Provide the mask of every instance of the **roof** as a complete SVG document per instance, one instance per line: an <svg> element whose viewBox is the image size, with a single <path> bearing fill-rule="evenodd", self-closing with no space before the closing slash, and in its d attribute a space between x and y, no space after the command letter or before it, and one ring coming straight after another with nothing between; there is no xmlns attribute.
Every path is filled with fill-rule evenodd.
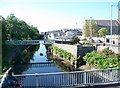
<svg viewBox="0 0 120 88"><path fill-rule="evenodd" d="M48 33L59 33L63 31L61 30L51 30L53 31L48 31Z"/></svg>
<svg viewBox="0 0 120 88"><path fill-rule="evenodd" d="M111 20L95 20L97 25L104 26L111 26ZM119 26L120 24L117 20L112 20L112 25L115 26Z"/></svg>

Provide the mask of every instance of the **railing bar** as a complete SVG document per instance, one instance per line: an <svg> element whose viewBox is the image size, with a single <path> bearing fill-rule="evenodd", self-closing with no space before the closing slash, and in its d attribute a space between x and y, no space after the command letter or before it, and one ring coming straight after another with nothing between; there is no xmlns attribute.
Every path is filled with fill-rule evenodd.
<svg viewBox="0 0 120 88"><path fill-rule="evenodd" d="M52 74L50 75L54 74L52 75L57 74L70 74L75 73L88 72L101 71L103 70L93 70L91 71L80 71L68 72L61 72L49 73L41 73L36 75L49 75ZM22 74L26 76L27 75L35 75L33 74ZM14 75L17 76L21 76L19 75ZM107 69L104 70L105 72L106 70ZM119 70L118 68L117 70Z"/></svg>
<svg viewBox="0 0 120 88"><path fill-rule="evenodd" d="M76 72L75 79L75 85L77 85L77 74Z"/></svg>
<svg viewBox="0 0 120 88"><path fill-rule="evenodd" d="M90 75L91 74L87 73L87 84L89 84L90 80Z"/></svg>
<svg viewBox="0 0 120 88"><path fill-rule="evenodd" d="M25 87L26 86L29 85L34 86L35 84L31 83L31 85L28 80L27 82L26 79L32 79L36 77L38 79L43 78L45 79L40 81L45 81L40 83L43 83L42 86L46 86L51 85L49 86L54 86L53 83L56 82L57 82L58 87L59 86L63 86L63 80L66 76L68 81L65 83L67 87L68 86L73 85L77 83L78 84L75 80L77 79L81 85L82 81L78 79L80 78L80 79L84 78L84 84L93 84L104 83L102 82L106 83L111 82L111 77L110 79L111 73L109 72L112 72L112 75L113 76L115 77L113 78L112 78L115 83L116 80L116 82L120 80L119 77L119 72L120 70L118 69L112 69L113 70L111 71L111 69L106 70L97 70L93 72L94 71L83 71L85 72L81 71L83 72L79 71L78 73L78 70L75 74L75 72L67 72L61 73L63 72L55 73L48 73L50 74L46 73L36 74L32 74L28 75L30 74L24 75L13 75L15 76L22 81L26 83L23 83ZM95 82L94 80L94 83L91 83L93 79L90 78L95 78L93 77L97 78L99 79ZM46 84L46 80L50 81L51 78L53 80L49 83L51 84ZM56 79L54 82L54 77L56 77ZM79 74L79 78L78 76L77 74ZM38 86L40 85L38 84L36 84ZM37 83L37 79L36 82ZM39 83L39 80L38 81Z"/></svg>
<svg viewBox="0 0 120 88"><path fill-rule="evenodd" d="M91 71L89 75L90 75L90 82L88 83L92 83L92 79L91 74L92 76Z"/></svg>

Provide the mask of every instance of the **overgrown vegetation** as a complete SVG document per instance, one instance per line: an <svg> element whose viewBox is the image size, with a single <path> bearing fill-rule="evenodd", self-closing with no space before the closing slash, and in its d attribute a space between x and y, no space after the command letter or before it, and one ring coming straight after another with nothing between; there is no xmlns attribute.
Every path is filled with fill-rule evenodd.
<svg viewBox="0 0 120 88"><path fill-rule="evenodd" d="M59 47L53 46L53 50L55 54L63 58L67 58L65 59L69 60L74 57L73 56L70 52L68 52L62 49L57 48Z"/></svg>
<svg viewBox="0 0 120 88"><path fill-rule="evenodd" d="M94 36L95 37L98 36L97 30L98 31L98 26L96 24L94 19L87 19L87 20L85 20L85 23L84 23L83 30L84 30L84 35L86 37ZM89 34L92 34L92 35ZM92 33L91 33L92 32Z"/></svg>
<svg viewBox="0 0 120 88"><path fill-rule="evenodd" d="M72 44L76 44L79 43L80 40L77 36L73 36L72 39Z"/></svg>
<svg viewBox="0 0 120 88"><path fill-rule="evenodd" d="M35 27L32 25L27 24L26 22L17 18L14 14L11 14L6 17L8 18L3 18L2 16L2 69L7 69L10 65L10 60L9 58L11 57L8 57L8 54L13 51L15 51L13 50L19 47L15 46L6 45L5 41L8 40L27 40L40 39L39 33L37 27ZM12 57L12 52L11 55ZM18 60L17 57L16 59Z"/></svg>
<svg viewBox="0 0 120 88"><path fill-rule="evenodd" d="M90 66L94 66L99 69L114 68L119 68L120 66L120 55L116 54L115 54L110 50L107 48L105 49L101 52L93 51L89 53L87 53L83 58L85 62L86 60L86 64Z"/></svg>
<svg viewBox="0 0 120 88"><path fill-rule="evenodd" d="M98 32L99 36L101 37L105 37L105 36L108 31L106 28L101 28Z"/></svg>
<svg viewBox="0 0 120 88"><path fill-rule="evenodd" d="M37 27L35 27L32 25L27 24L25 21L21 20L14 16L16 15L12 14L9 14L11 15L8 15L6 19L3 20L4 25L2 26L4 26L2 30L4 34L3 35L6 41L7 40L12 40L10 39L15 40L27 40L34 39L38 39L38 32L39 34Z"/></svg>

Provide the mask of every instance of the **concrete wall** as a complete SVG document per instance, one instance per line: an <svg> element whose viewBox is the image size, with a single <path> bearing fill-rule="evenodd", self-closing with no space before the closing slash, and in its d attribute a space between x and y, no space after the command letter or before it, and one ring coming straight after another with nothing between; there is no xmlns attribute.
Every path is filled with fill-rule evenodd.
<svg viewBox="0 0 120 88"><path fill-rule="evenodd" d="M110 51L111 50L116 54L120 54L120 46L111 46L113 47L106 46L98 46L97 49L97 51L101 51L106 48L109 47Z"/></svg>
<svg viewBox="0 0 120 88"><path fill-rule="evenodd" d="M83 56L85 55L85 54L94 50L95 50L95 46L77 46L77 52L78 50L77 55L80 56L78 55Z"/></svg>
<svg viewBox="0 0 120 88"><path fill-rule="evenodd" d="M99 52L103 51L103 49L110 47L108 46L97 46L97 51L101 51Z"/></svg>
<svg viewBox="0 0 120 88"><path fill-rule="evenodd" d="M60 49L67 50L65 51L72 53L76 58L77 56L77 46L75 45L62 44L53 44L56 46Z"/></svg>
<svg viewBox="0 0 120 88"><path fill-rule="evenodd" d="M113 46L108 49L112 50L115 54L120 54L120 46Z"/></svg>
<svg viewBox="0 0 120 88"><path fill-rule="evenodd" d="M66 50L66 51L71 53L76 57L80 56L78 55L82 56L86 54L88 52L95 50L95 47L93 46L87 46L75 45L61 44L53 44L56 46L61 49Z"/></svg>
<svg viewBox="0 0 120 88"><path fill-rule="evenodd" d="M98 40L100 40L104 42L105 40L105 38L99 37L92 37L92 39L96 42Z"/></svg>

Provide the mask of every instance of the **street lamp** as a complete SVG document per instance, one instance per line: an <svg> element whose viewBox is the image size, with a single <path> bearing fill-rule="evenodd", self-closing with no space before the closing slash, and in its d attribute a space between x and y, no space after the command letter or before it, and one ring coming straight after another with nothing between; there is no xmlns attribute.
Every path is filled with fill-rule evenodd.
<svg viewBox="0 0 120 88"><path fill-rule="evenodd" d="M112 33L113 26L112 28L113 23L112 22L112 18L113 6L119 6L117 5L111 5L111 15L110 28L110 36L111 34L110 39L111 37L110 42L110 46L112 46L112 37L113 31Z"/></svg>

